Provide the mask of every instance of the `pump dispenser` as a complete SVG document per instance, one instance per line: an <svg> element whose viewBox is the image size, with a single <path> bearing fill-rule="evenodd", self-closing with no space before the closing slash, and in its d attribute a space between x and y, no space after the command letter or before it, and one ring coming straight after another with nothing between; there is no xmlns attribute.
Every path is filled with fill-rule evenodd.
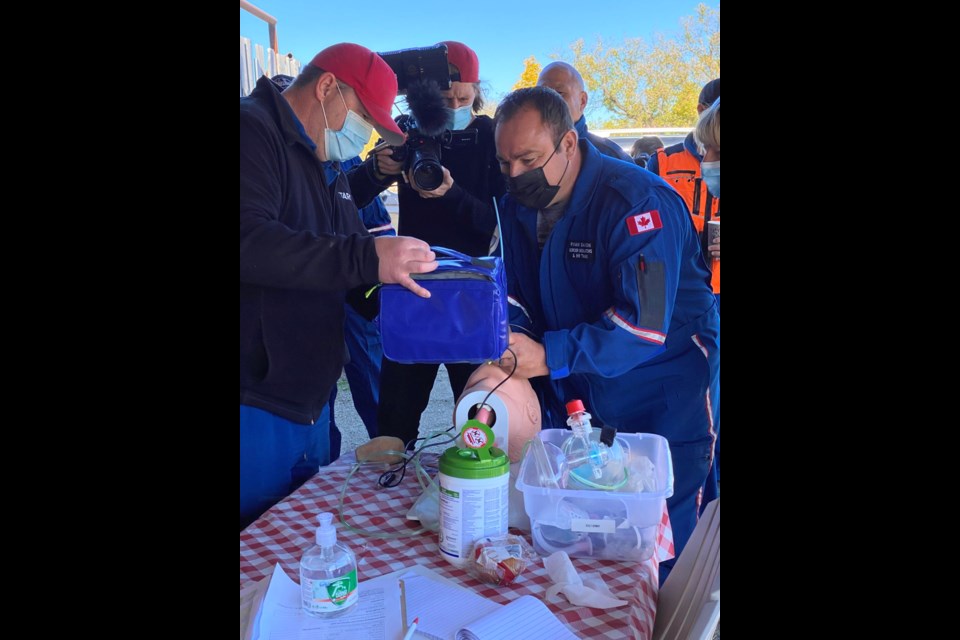
<svg viewBox="0 0 960 640"><path fill-rule="evenodd" d="M303 612L316 617L334 617L344 613L358 602L357 565L355 555L344 542L338 543L336 529L332 522L333 514L325 512L318 515L319 526L316 530L316 544L305 552L300 563L300 575Z"/></svg>

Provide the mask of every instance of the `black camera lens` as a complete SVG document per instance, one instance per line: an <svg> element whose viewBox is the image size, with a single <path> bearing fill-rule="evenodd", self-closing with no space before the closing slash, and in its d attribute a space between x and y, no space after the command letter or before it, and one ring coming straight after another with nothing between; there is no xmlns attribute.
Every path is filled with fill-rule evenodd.
<svg viewBox="0 0 960 640"><path fill-rule="evenodd" d="M416 185L420 190L431 191L438 188L443 183L443 172L442 167L439 162L432 158L421 158L413 164L413 179Z"/></svg>
<svg viewBox="0 0 960 640"><path fill-rule="evenodd" d="M419 190L431 191L439 187L443 181L443 170L440 160L440 146L435 138L418 134L409 137L407 142L408 152L406 168L412 171L414 183Z"/></svg>

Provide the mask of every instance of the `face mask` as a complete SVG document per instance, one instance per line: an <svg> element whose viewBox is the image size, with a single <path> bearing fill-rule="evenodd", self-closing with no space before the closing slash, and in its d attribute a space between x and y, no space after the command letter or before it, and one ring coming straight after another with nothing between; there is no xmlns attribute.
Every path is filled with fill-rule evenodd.
<svg viewBox="0 0 960 640"><path fill-rule="evenodd" d="M452 123L448 126L452 130L460 130L465 129L473 118L472 105L466 105L466 106L453 110L453 114Z"/></svg>
<svg viewBox="0 0 960 640"><path fill-rule="evenodd" d="M559 190L560 183L569 165L569 159L557 185L550 185L545 176L543 168L550 160L559 148L559 142L550 157L539 167L515 177L506 177L506 183L507 191L523 205L529 208L539 210L548 206Z"/></svg>
<svg viewBox="0 0 960 640"><path fill-rule="evenodd" d="M338 131L334 131L327 127L324 132L325 147L328 161L345 161L359 155L370 138L374 127L357 114L351 110L347 109L347 114L342 128ZM338 85L337 90L346 109L346 105ZM326 120L325 110L321 101L321 107Z"/></svg>
<svg viewBox="0 0 960 640"><path fill-rule="evenodd" d="M713 162L701 162L701 174L703 179L707 186L709 192L716 198L720 198L720 161Z"/></svg>

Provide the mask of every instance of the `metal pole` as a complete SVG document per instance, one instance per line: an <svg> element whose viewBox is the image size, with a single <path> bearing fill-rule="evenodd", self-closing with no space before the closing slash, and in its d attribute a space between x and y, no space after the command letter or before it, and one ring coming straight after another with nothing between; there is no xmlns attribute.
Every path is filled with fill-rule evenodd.
<svg viewBox="0 0 960 640"><path fill-rule="evenodd" d="M278 41L276 29L277 19L255 6L246 0L240 0L240 8L246 10L256 17L261 19L268 23L270 47L279 55Z"/></svg>

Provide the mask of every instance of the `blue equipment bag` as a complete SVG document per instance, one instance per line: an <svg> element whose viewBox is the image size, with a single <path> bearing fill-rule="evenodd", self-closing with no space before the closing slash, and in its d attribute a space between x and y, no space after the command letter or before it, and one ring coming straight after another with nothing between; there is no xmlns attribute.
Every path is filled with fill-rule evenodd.
<svg viewBox="0 0 960 640"><path fill-rule="evenodd" d="M430 247L438 256L439 267L434 272L410 275L418 284L431 292L431 298L427 299L418 296L399 284L384 284L380 292L380 313L378 320L381 332L383 352L386 357L399 363L478 363L499 359L508 346L508 316L506 278L502 258L493 256L473 257L442 247ZM441 253L452 258L442 258Z"/></svg>

